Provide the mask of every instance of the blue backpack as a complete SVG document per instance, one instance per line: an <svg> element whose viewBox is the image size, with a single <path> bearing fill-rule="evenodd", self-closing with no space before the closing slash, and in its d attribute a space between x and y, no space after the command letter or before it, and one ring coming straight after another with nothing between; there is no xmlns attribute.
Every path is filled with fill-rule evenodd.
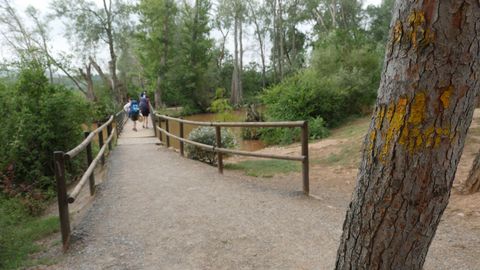
<svg viewBox="0 0 480 270"><path fill-rule="evenodd" d="M135 116L139 114L139 109L140 111L138 103L136 100L131 100L130 109L129 115L131 116Z"/></svg>

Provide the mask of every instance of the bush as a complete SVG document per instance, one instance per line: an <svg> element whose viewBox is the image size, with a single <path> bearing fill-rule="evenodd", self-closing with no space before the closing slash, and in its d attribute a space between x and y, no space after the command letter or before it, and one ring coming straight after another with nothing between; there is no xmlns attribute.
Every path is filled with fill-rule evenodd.
<svg viewBox="0 0 480 270"><path fill-rule="evenodd" d="M296 74L286 79L279 84L263 92L262 99L266 107L267 118L271 120L297 120L314 119L318 117L324 118L326 127L334 127L345 121L348 117L361 114L372 105L375 99L380 77L381 55L375 45L355 40L341 33L334 33L315 47L311 67Z"/></svg>
<svg viewBox="0 0 480 270"><path fill-rule="evenodd" d="M301 128L261 128L259 132L261 140L265 142L268 145L273 145L278 144L283 145L290 144L301 140ZM327 137L329 135L329 131L325 124L325 121L321 117L311 118L313 119L308 120L309 130L309 139L319 139Z"/></svg>
<svg viewBox="0 0 480 270"><path fill-rule="evenodd" d="M197 142L209 145L217 146L216 143L216 135L214 127L200 127L195 129L189 134L188 139ZM193 145L187 144L186 146L187 156L192 159L197 160L213 165L217 165L217 157L216 153L202 149ZM222 148L234 148L237 144L234 136L232 132L227 129L222 129L221 132Z"/></svg>
<svg viewBox="0 0 480 270"><path fill-rule="evenodd" d="M50 85L41 66L32 63L22 71L15 86L2 86L0 90L0 114L4 117L0 117L0 142L0 188L4 192L8 192L10 196L22 194L27 198L38 190L47 191L55 187L54 175L53 152L59 150L67 151L75 146L83 140L81 125L90 121L91 117L91 108L83 98L72 91L59 86ZM74 173L85 163L81 157L69 163L69 172ZM32 209L37 208L33 204Z"/></svg>
<svg viewBox="0 0 480 270"><path fill-rule="evenodd" d="M329 131L327 127L326 129L326 124L322 117L318 117L310 120L309 121L309 138L312 139L319 139L324 138L328 136L330 132Z"/></svg>

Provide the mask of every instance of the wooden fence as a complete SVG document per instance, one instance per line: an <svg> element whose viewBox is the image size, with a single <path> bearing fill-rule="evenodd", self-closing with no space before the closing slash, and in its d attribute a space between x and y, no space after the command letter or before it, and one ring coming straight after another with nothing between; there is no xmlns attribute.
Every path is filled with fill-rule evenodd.
<svg viewBox="0 0 480 270"><path fill-rule="evenodd" d="M118 137L124 126L126 118L126 113L123 111L113 115L103 124L92 132L85 132L85 138L83 142L68 152L58 151L54 151L55 175L57 186L57 192L59 213L63 248L64 251L68 250L71 230L70 225L69 209L68 204L74 203L87 181L89 182L90 191L90 195L94 195L95 191L95 181L94 170L100 160L103 166L105 163L105 152L108 146L109 152L112 148L112 140L115 135ZM87 162L88 167L77 184L70 193L67 193L66 176L66 168L65 163L80 154L84 150L86 150ZM92 141L97 134L98 140L100 150L95 158L93 158L92 151ZM107 131L107 137L105 141L103 135L105 128ZM115 126L112 125L115 120Z"/></svg>
<svg viewBox="0 0 480 270"><path fill-rule="evenodd" d="M163 142L162 134L165 134L165 145L170 148L170 137L178 140L180 154L184 157L184 142L201 148L210 151L217 153L218 165L219 173L223 173L223 154L227 154L276 159L298 161L302 162L303 191L307 196L309 193L309 167L308 144L308 121L278 122L203 122L186 120L163 115L155 114L154 120L155 134ZM221 135L221 127L248 127L261 128L265 127L286 128L301 128L301 155L294 156L267 154L252 152L222 148ZM216 146L204 144L184 138L184 124L200 126L207 126L214 127L216 132ZM179 132L178 136L170 133L169 126L169 121L174 121L179 123ZM161 128L161 122L165 122L165 128Z"/></svg>

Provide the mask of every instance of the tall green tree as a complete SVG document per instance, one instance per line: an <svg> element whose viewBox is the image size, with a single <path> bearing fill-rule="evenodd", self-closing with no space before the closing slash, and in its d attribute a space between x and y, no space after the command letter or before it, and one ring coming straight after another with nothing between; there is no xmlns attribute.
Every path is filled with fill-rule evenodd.
<svg viewBox="0 0 480 270"><path fill-rule="evenodd" d="M195 110L204 110L209 106L210 98L214 94L215 79L214 73L211 68L215 66L213 54L213 41L210 37L210 23L209 12L211 8L211 3L207 0L195 0L193 5L184 2L180 11L180 27L177 46L175 64L175 72L176 76L175 80L188 109Z"/></svg>
<svg viewBox="0 0 480 270"><path fill-rule="evenodd" d="M367 7L366 12L369 18L370 23L369 24L368 31L370 34L372 39L378 42L385 44L387 41L390 28L390 24L392 16L392 12L394 3L394 0L383 0L379 6L374 6L372 5Z"/></svg>
<svg viewBox="0 0 480 270"><path fill-rule="evenodd" d="M137 34L140 59L144 67L150 81L154 82L155 94L155 106L159 109L163 104L162 96L168 84L169 72L169 67L173 61L175 53L175 48L177 25L176 19L178 11L176 3L172 0L141 0L138 6L138 11L140 18L139 33Z"/></svg>

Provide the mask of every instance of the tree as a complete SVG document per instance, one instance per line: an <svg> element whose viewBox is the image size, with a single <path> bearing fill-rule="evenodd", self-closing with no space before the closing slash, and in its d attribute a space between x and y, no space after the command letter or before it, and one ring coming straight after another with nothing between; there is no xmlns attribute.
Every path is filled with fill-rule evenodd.
<svg viewBox="0 0 480 270"><path fill-rule="evenodd" d="M184 110L198 111L206 109L210 104L209 95L214 92L214 85L215 81L211 76L211 68L214 60L212 55L213 41L209 36L210 30L210 25L209 12L211 5L208 0L195 0L193 7L185 1L180 11L180 27L177 46L175 64L173 73L176 74L173 80L177 82L176 86L180 92L185 104Z"/></svg>
<svg viewBox="0 0 480 270"><path fill-rule="evenodd" d="M386 43L388 38L389 28L389 24L391 20L392 15L392 11L394 3L394 0L382 0L381 5L379 6L374 6L372 5L367 7L366 12L368 16L371 21L369 27L369 32L372 38L373 39L378 42Z"/></svg>
<svg viewBox="0 0 480 270"><path fill-rule="evenodd" d="M234 54L233 70L232 74L231 87L231 91L230 100L233 105L238 105L242 102L243 96L242 78L243 66L243 22L245 21L246 11L246 7L244 1L238 0L222 0L219 5L219 13L222 18L226 21L233 21Z"/></svg>
<svg viewBox="0 0 480 270"><path fill-rule="evenodd" d="M480 32L477 26L480 19L480 5L478 1L470 0L446 1L397 1L385 57L385 63L375 110L365 142L357 183L345 220L336 262L336 269L422 269L429 248L448 201L457 166L462 153L467 131L472 119L479 80L480 63L478 56Z"/></svg>
<svg viewBox="0 0 480 270"><path fill-rule="evenodd" d="M1 31L4 40L17 56L20 61L20 68L31 61L43 64L47 69L49 74L50 84L54 81L53 75L55 71L54 67L61 71L91 102L96 99L93 90L88 80L86 80L86 85L78 78L75 72L71 70L70 65L68 60L59 56L53 56L49 48L50 39L48 34L49 28L48 19L42 17L39 11L32 7L28 7L25 12L34 24L30 27L24 22L23 18L11 4L10 0L0 0L0 21L4 26ZM80 70L82 77L86 79L84 71Z"/></svg>
<svg viewBox="0 0 480 270"><path fill-rule="evenodd" d="M311 17L315 23L315 28L318 33L327 33L335 29L350 29L352 30L359 29L361 18L361 1L355 0L308 0L305 2L306 6L306 10L310 11Z"/></svg>
<svg viewBox="0 0 480 270"><path fill-rule="evenodd" d="M173 50L175 38L175 31L177 27L175 21L178 10L175 1L171 0L143 0L139 3L138 9L140 16L140 27L141 31L138 36L139 46L142 49L138 52L141 55L142 63L147 68L148 76L152 78L155 82L155 107L159 108L163 105L162 96L167 84L167 75L169 72L169 66L175 52Z"/></svg>
<svg viewBox="0 0 480 270"><path fill-rule="evenodd" d="M249 9L248 15L250 21L254 24L255 30L255 35L259 45L261 61L262 77L262 87L265 88L266 86L266 66L265 45L265 41L269 25L266 7L264 2L261 6L254 0L248 0L247 2Z"/></svg>
<svg viewBox="0 0 480 270"><path fill-rule="evenodd" d="M129 24L129 16L130 12L129 7L120 0L102 0L102 6L98 7L94 2L86 0L71 1L67 0L54 0L51 5L57 16L61 18L67 18L67 29L71 29L75 30L65 34L69 37L76 37L81 46L95 46L99 41L103 41L107 45L110 58L108 65L109 69L109 78L100 74L103 78L108 80L107 85L109 85L114 95L117 104L121 104L126 93L125 89L121 89L117 75L117 65L116 40L125 27ZM89 57L90 62L98 72L100 67L95 61L93 57Z"/></svg>

